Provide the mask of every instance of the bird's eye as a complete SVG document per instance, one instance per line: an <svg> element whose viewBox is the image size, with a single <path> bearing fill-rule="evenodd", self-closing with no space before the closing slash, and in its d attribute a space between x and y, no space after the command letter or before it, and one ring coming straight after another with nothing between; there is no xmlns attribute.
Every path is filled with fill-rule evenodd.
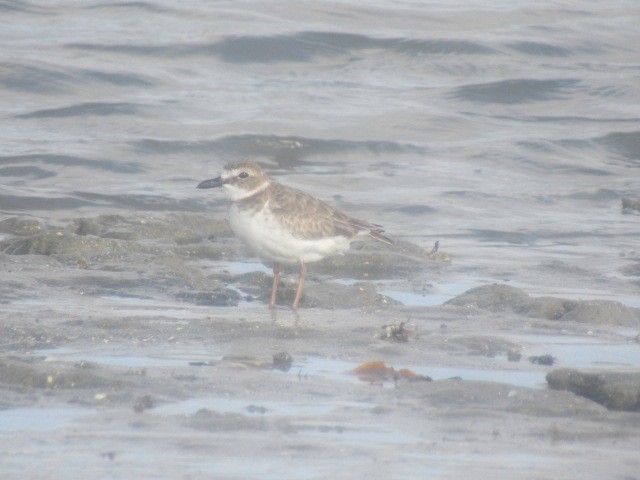
<svg viewBox="0 0 640 480"><path fill-rule="evenodd" d="M249 176L250 175L246 172L241 172L238 176L239 178L244 179L248 178Z"/></svg>

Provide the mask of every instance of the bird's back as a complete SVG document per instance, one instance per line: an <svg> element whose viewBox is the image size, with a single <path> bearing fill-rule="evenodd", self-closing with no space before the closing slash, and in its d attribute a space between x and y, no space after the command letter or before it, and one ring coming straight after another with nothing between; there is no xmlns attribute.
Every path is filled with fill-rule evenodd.
<svg viewBox="0 0 640 480"><path fill-rule="evenodd" d="M369 233L375 238L386 243L392 242L380 234L381 228L377 225L350 217L324 202L300 190L282 185L272 181L268 188L263 192L268 202L268 207L277 220L294 236L301 239L312 240L340 236L350 239L362 233Z"/></svg>

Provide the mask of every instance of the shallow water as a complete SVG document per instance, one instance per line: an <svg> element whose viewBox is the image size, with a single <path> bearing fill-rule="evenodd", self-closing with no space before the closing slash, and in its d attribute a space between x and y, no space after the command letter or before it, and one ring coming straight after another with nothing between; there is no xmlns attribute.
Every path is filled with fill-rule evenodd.
<svg viewBox="0 0 640 480"><path fill-rule="evenodd" d="M440 238L442 247L479 260L477 245L502 245L504 257L513 258L514 246L528 251L525 263L557 256L562 246L581 250L578 258L607 255L602 242L621 254L638 240L636 218L620 216L620 196L638 192L637 137L640 114L635 106L639 88L631 75L637 58L632 2L620 2L608 8L595 2L557 12L545 4L511 3L509 10L496 17L503 6L403 5L369 4L366 8L344 5L345 18L333 15L329 6L295 13L282 9L267 23L258 20L269 7L256 3L246 16L231 5L192 2L181 4L106 4L49 5L5 11L16 20L5 31L2 85L8 93L5 104L2 211L61 218L73 212L148 210L202 211L223 202L219 195L193 190L198 180L216 173L227 159L254 155L273 165L284 181L311 190L329 200L339 193L338 206L385 224L389 233L409 236L426 244ZM30 33L34 30L49 32L41 49ZM226 11L224 28L217 29L220 7ZM163 28L162 40L148 35L156 28ZM100 10L100 22L92 18Z"/></svg>
<svg viewBox="0 0 640 480"><path fill-rule="evenodd" d="M592 336L586 337L540 335L520 335L509 338L523 345L523 354L528 355L543 355L548 354L553 356L559 360L558 364L563 367L585 369L613 369L617 371L633 371L640 366L640 345L630 337L626 342L608 342Z"/></svg>
<svg viewBox="0 0 640 480"><path fill-rule="evenodd" d="M210 222L226 219L223 192L196 190L199 181L217 175L226 162L240 158L256 159L279 181L308 191L354 216L383 224L389 235L429 250L436 240L452 260L410 268L412 263L364 278L380 293L415 309L436 306L474 286L505 282L535 296L616 301L640 309L640 218L637 211L622 212L622 199L640 193L639 12L636 1L566 3L517 1L475 2L317 2L303 7L289 0L266 2L160 2L10 2L1 3L0 102L0 222L19 216L35 222L22 232L2 227L1 317L26 315L45 326L78 322L75 340L95 317L115 322L114 330L142 321L127 342L99 329L89 348L65 347L65 338L35 339L27 352L5 348L7 355L43 355L52 366L84 361L115 369L192 370L187 362L216 360L241 334L198 327L187 347L170 343L171 331L201 320L272 323L258 291L249 288L264 277L238 280L255 272L269 277L271 270ZM146 437L127 426L88 422L92 457L85 457L83 410L42 405L0 411L0 429L8 446L18 432L59 434L42 443L17 444L3 473L16 478L39 473L36 463L62 466L62 478L76 478L80 468L90 466L95 477L203 476L270 478L347 478L329 451L321 450L319 465L312 465L300 450L287 451L288 471L276 471L281 454L255 448L253 458L236 460L208 450L186 434L184 444L117 443L122 464L101 456L114 448L104 435L129 432L133 438ZM371 347L369 329L350 345L330 340L342 358L320 351L298 359L288 375L306 374L353 389L362 382L349 373L358 363L349 356L360 349L431 377L502 382L542 390L547 369L527 363L527 356L553 354L558 366L628 371L640 366L639 346L631 340L637 332L625 331L613 340L592 326L583 326L593 336L539 334L517 323L511 333L483 331L521 346L524 359L516 365L502 356L470 362L455 354L443 365L405 364L395 347ZM514 468L534 479L578 471L567 457L531 453L525 448L493 452L476 444L437 450L452 434L446 430L432 436L362 425L345 433L321 430L305 432L308 451L333 443L355 454L349 457L371 478L458 478L471 472L509 479ZM157 415L189 414L206 406L244 415L245 398L196 397L159 406ZM271 413L284 416L331 415L350 403L335 396L335 403L264 402ZM310 266L309 289L333 282L345 287L364 280L351 271ZM322 332L341 326L329 311L306 315L306 327ZM69 244L11 242L46 231L72 233ZM367 456L377 446L422 443L419 449ZM299 331L275 329L269 347ZM161 347L143 348L145 340L160 331ZM582 478L603 473L586 462ZM250 343L259 335L257 326L242 337ZM384 322L405 321L403 310ZM67 440L74 446L56 457ZM149 436L163 443L168 433ZM0 402L11 406L11 394Z"/></svg>
<svg viewBox="0 0 640 480"><path fill-rule="evenodd" d="M74 408L20 408L8 410L0 411L0 432L3 434L8 434L12 432L41 432L49 430L53 431L61 429L69 425L75 420L89 415L88 412L83 412Z"/></svg>
<svg viewBox="0 0 640 480"><path fill-rule="evenodd" d="M552 355L555 367L624 371L635 371L640 365L640 345L629 336L622 335L618 338L605 340L592 335L517 334L501 337L519 346L522 359L518 362L508 361L505 355L477 359L475 365L446 366L425 364L391 365L397 369L408 367L416 373L437 380L457 378L470 381L500 382L530 388L545 388L547 368L530 364L528 358L532 356ZM208 365L225 366L224 360L211 347L196 349L177 346L166 352L151 351L146 355L130 355L127 350L78 351L67 348L43 349L32 351L34 356L44 356L46 362L89 362L107 366L131 368L150 367L160 368L187 367L193 362L202 363L204 369ZM316 356L308 356L301 361L294 362L285 374L274 369L273 374L309 378L323 378L333 381L357 383L362 381L353 373L359 364L354 361ZM250 399L214 399L199 398L184 401L180 406L166 406L168 410L182 409L186 412L195 407L205 408L205 403L213 401L216 410L236 411ZM290 416L300 413L291 404L279 406ZM394 382L390 379L379 383L388 387L394 387ZM325 406L330 409L337 405L330 403ZM313 405L306 404L305 408L314 409Z"/></svg>

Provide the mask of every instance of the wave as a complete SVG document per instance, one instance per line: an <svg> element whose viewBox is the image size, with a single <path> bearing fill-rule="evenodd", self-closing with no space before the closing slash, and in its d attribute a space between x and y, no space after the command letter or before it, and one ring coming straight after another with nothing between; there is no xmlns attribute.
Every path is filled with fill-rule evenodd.
<svg viewBox="0 0 640 480"><path fill-rule="evenodd" d="M92 69L76 69L70 68L66 65L62 67L51 66L43 67L10 62L0 63L0 86L13 91L43 94L59 94L75 92L79 86L106 85L125 87L153 87L156 83L146 76L122 71L109 72Z"/></svg>
<svg viewBox="0 0 640 480"><path fill-rule="evenodd" d="M458 99L482 103L517 104L544 101L556 100L566 95L569 90L581 82L576 79L511 79L501 81L467 85L457 88L452 92L451 96Z"/></svg>
<svg viewBox="0 0 640 480"><path fill-rule="evenodd" d="M413 56L420 55L484 55L497 53L493 48L467 40L390 38L379 38L358 34L330 32L297 32L292 34L267 36L228 36L217 42L157 45L147 45L74 43L66 44L66 48L93 51L103 51L136 55L161 56L215 56L224 62L237 63L307 62L319 57L328 57L351 54L363 50L384 50Z"/></svg>
<svg viewBox="0 0 640 480"><path fill-rule="evenodd" d="M214 140L192 141L181 141L146 139L134 142L134 147L137 152L143 154L163 154L167 155L183 153L206 154L214 154L224 157L234 158L241 157L270 157L280 162L285 162L289 158L302 158L320 155L328 155L364 151L374 154L393 154L408 153L425 154L426 148L417 145L386 141L356 141L336 139L322 139L293 136L260 135L255 134L244 134L227 136Z"/></svg>
<svg viewBox="0 0 640 480"><path fill-rule="evenodd" d="M123 115L135 115L139 113L141 108L138 104L122 102L120 103L98 102L88 102L74 105L67 107L37 110L27 113L14 116L14 118L24 119L39 118L55 118L85 116L100 116Z"/></svg>
<svg viewBox="0 0 640 480"><path fill-rule="evenodd" d="M140 164L133 162L120 162L112 160L100 159L91 159L79 157L63 155L45 154L24 154L26 155L4 156L0 156L0 165L5 165L36 168L32 164L41 164L49 166L55 165L67 167L71 166L82 167L94 170L102 170L119 173L140 173L146 170Z"/></svg>

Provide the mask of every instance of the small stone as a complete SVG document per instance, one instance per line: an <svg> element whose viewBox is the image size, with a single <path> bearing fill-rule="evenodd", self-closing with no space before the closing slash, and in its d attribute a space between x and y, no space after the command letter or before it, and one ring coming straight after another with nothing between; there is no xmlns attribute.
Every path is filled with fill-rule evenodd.
<svg viewBox="0 0 640 480"><path fill-rule="evenodd" d="M509 349L507 353L507 357L508 361L515 362L519 362L523 356L518 348L513 347Z"/></svg>
<svg viewBox="0 0 640 480"><path fill-rule="evenodd" d="M544 354L546 355L535 356L531 356L528 358L531 363L540 365L549 366L553 365L554 364L556 360L553 356L549 354Z"/></svg>

